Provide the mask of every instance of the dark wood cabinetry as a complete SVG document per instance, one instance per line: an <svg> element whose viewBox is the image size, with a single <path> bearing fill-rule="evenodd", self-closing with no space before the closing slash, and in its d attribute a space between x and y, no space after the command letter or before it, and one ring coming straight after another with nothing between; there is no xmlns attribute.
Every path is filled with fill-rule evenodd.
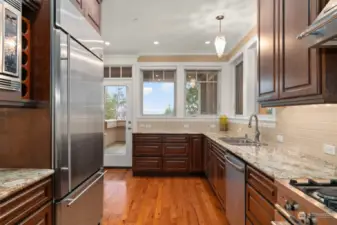
<svg viewBox="0 0 337 225"><path fill-rule="evenodd" d="M246 178L247 183L246 188L246 215L252 225L270 225L274 218L274 205L277 200L277 190L273 180L262 173L251 167L247 165Z"/></svg>
<svg viewBox="0 0 337 225"><path fill-rule="evenodd" d="M203 140L208 144L204 144L204 150L205 160L204 162L206 166L205 169L205 173L208 180L219 200L224 209L225 209L226 192L226 172L225 161L222 156L224 155L225 150L214 144L208 139Z"/></svg>
<svg viewBox="0 0 337 225"><path fill-rule="evenodd" d="M18 224L20 225L52 225L52 204L50 203L48 204L26 219L21 223Z"/></svg>
<svg viewBox="0 0 337 225"><path fill-rule="evenodd" d="M32 186L26 188L22 191L1 201L0 202L0 224L13 224L32 225L39 224L52 225L52 218L51 203L53 194L52 193L52 181L50 177L46 179L41 181L32 185Z"/></svg>
<svg viewBox="0 0 337 225"><path fill-rule="evenodd" d="M256 191L248 184L247 186L246 195L246 214L250 221L251 221L252 225L270 225L271 223L274 219L274 207L267 201Z"/></svg>
<svg viewBox="0 0 337 225"><path fill-rule="evenodd" d="M203 163L204 165L203 158L203 141L202 136L191 136L190 139L190 159L191 157L190 164L190 171L193 172L203 172Z"/></svg>
<svg viewBox="0 0 337 225"><path fill-rule="evenodd" d="M153 173L153 172L161 174L169 173L184 174L196 172L203 172L203 158L202 137L201 135L173 134L133 134L133 164L132 168L134 173L137 174L149 172Z"/></svg>
<svg viewBox="0 0 337 225"><path fill-rule="evenodd" d="M304 30L307 26L313 22L327 1L325 0L299 0L295 1L289 0L258 0L258 33L259 39L258 68L259 100L263 106L277 106L322 103L333 103L337 102L337 78L335 75L337 72L337 65L330 62L337 60L337 49L309 49L305 41L297 40L296 36Z"/></svg>

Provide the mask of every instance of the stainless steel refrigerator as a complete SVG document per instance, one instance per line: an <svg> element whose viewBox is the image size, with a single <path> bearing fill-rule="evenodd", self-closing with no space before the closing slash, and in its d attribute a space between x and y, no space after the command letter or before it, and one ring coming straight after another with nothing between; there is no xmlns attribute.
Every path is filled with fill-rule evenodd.
<svg viewBox="0 0 337 225"><path fill-rule="evenodd" d="M55 177L55 225L95 225L99 223L102 217L103 207L103 115L103 54L103 42L100 35L86 20L69 0L54 1L54 26L52 38L52 53L53 77L52 82L53 108L52 112L53 122L53 142Z"/></svg>

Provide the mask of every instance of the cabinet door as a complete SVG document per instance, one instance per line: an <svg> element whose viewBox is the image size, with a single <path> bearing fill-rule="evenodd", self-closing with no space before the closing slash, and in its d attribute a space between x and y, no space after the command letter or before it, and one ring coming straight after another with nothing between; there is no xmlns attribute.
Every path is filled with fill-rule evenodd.
<svg viewBox="0 0 337 225"><path fill-rule="evenodd" d="M247 183L246 196L246 214L248 218L252 223L252 224L265 225L270 225L271 223L274 219L274 207L266 200L254 189L248 184Z"/></svg>
<svg viewBox="0 0 337 225"><path fill-rule="evenodd" d="M220 198L221 203L222 201L223 206L225 206L226 194L226 175L225 162L221 161L223 160L218 160L217 169L218 180L217 181L217 189L218 195Z"/></svg>
<svg viewBox="0 0 337 225"><path fill-rule="evenodd" d="M190 171L193 172L202 172L203 170L203 151L202 138L198 136L194 137L192 136L190 140L190 149L191 153L190 158Z"/></svg>
<svg viewBox="0 0 337 225"><path fill-rule="evenodd" d="M217 166L218 162L217 158L214 152L212 152L211 159L212 157L211 162L211 167L212 173L211 182L213 187L215 191L217 190L217 186L218 172Z"/></svg>
<svg viewBox="0 0 337 225"><path fill-rule="evenodd" d="M19 223L19 225L52 225L52 208L51 204L48 204L48 205L39 210L23 221L24 222Z"/></svg>
<svg viewBox="0 0 337 225"><path fill-rule="evenodd" d="M278 21L277 17L278 13L278 0L258 0L258 36L259 40L258 53L258 75L259 97L259 101L273 100L278 99L278 57L277 38L278 40L278 31L277 27Z"/></svg>
<svg viewBox="0 0 337 225"><path fill-rule="evenodd" d="M163 146L163 156L170 157L176 157L174 156L183 157L188 157L189 153L189 144L187 143L164 143Z"/></svg>
<svg viewBox="0 0 337 225"><path fill-rule="evenodd" d="M319 49L309 49L305 41L296 40L297 35L307 28L316 17L318 13L320 1L314 0L280 0L280 56L281 54L280 63L280 91L279 89L280 99L314 95L321 93L320 82L320 68L319 64L320 62L318 52L319 54Z"/></svg>
<svg viewBox="0 0 337 225"><path fill-rule="evenodd" d="M186 158L164 158L163 161L163 171L168 172L180 172L185 173L189 171L189 166L188 159Z"/></svg>
<svg viewBox="0 0 337 225"><path fill-rule="evenodd" d="M134 172L158 172L162 171L162 167L163 161L162 163L162 158L158 157L133 157L133 163L132 168Z"/></svg>

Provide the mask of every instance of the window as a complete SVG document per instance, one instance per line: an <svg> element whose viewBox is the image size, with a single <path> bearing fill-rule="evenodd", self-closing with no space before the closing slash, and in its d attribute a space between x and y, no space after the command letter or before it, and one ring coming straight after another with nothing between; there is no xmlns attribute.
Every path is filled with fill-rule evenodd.
<svg viewBox="0 0 337 225"><path fill-rule="evenodd" d="M109 67L104 67L104 78L132 78L132 67L128 66L126 66L120 67L122 66L111 67L107 66Z"/></svg>
<svg viewBox="0 0 337 225"><path fill-rule="evenodd" d="M126 120L127 107L126 96L126 86L106 86L105 89L105 120Z"/></svg>
<svg viewBox="0 0 337 225"><path fill-rule="evenodd" d="M208 115L216 115L218 107L218 96L217 92L218 86L218 75L219 71L213 70L197 70L199 71L191 70L186 70L185 97L185 112L187 116Z"/></svg>
<svg viewBox="0 0 337 225"><path fill-rule="evenodd" d="M243 62L241 61L240 63L235 66L235 114L238 115L243 115Z"/></svg>
<svg viewBox="0 0 337 225"><path fill-rule="evenodd" d="M143 97L142 114L145 115L171 116L175 116L175 76L176 72L172 70L147 70L143 72L143 88L142 86L143 93Z"/></svg>

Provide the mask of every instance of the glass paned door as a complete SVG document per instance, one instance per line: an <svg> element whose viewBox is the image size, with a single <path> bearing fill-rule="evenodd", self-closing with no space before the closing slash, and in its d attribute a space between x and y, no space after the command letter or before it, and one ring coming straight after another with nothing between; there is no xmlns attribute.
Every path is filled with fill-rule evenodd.
<svg viewBox="0 0 337 225"><path fill-rule="evenodd" d="M131 153L132 143L131 139L132 135L131 111L129 107L130 105L131 90L129 85L105 85L104 88L104 106L105 110L104 131L104 166L109 167L127 167L131 166L132 158Z"/></svg>

